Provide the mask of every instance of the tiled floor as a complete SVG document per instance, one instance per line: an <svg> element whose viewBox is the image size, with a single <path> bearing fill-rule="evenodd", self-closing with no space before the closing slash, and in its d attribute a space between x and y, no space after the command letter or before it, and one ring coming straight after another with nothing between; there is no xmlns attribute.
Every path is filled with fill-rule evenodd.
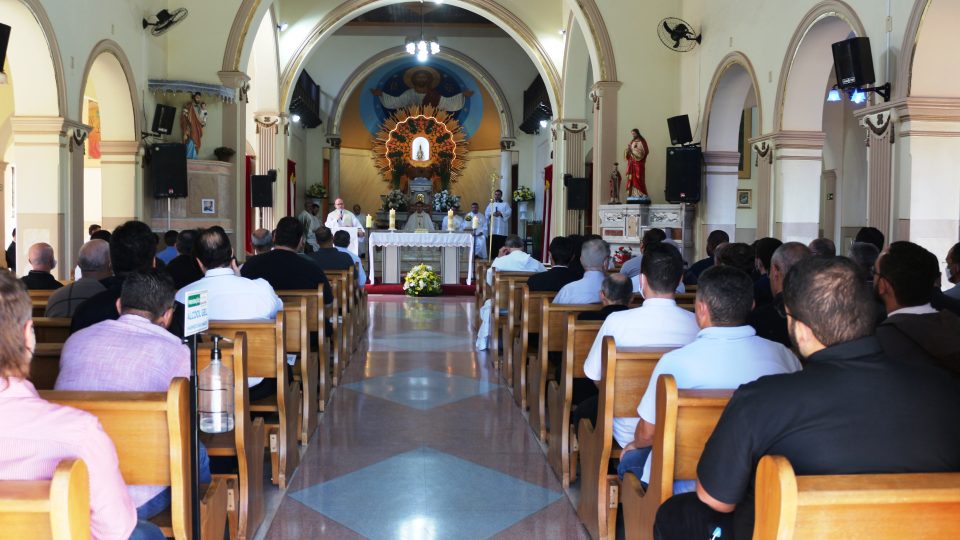
<svg viewBox="0 0 960 540"><path fill-rule="evenodd" d="M271 523L263 525L258 536L273 539L328 538L413 539L550 538L588 538L527 423L506 387L501 385L484 354L475 352L472 343L472 298L411 299L398 296L370 297L371 327L361 352L351 362L287 492L283 494Z"/></svg>

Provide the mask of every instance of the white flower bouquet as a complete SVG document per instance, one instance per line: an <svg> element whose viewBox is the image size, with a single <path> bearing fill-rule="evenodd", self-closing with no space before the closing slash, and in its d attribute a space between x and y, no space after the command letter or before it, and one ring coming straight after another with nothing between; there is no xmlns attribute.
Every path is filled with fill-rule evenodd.
<svg viewBox="0 0 960 540"><path fill-rule="evenodd" d="M316 183L309 186L306 191L306 196L314 198L323 199L327 198L327 190L323 184Z"/></svg>
<svg viewBox="0 0 960 540"><path fill-rule="evenodd" d="M407 207L407 202L405 196L401 190L391 190L387 195L383 197L384 203L383 210L388 211L392 209L399 211L404 211Z"/></svg>
<svg viewBox="0 0 960 540"><path fill-rule="evenodd" d="M534 193L529 187L525 186L521 186L517 189L513 191L513 200L516 202L527 201L531 201L535 199Z"/></svg>
<svg viewBox="0 0 960 540"><path fill-rule="evenodd" d="M436 296L441 294L441 280L439 274L432 269L432 267L424 264L419 264L412 268L405 278L403 289L408 296Z"/></svg>
<svg viewBox="0 0 960 540"><path fill-rule="evenodd" d="M447 190L442 190L434 195L433 200L433 210L439 212L445 212L459 205L460 201L460 197L452 194Z"/></svg>

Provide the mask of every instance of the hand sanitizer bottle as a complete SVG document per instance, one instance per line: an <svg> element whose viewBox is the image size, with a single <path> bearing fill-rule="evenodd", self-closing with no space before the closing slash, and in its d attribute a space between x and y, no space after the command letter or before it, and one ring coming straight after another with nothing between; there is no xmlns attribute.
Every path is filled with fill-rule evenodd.
<svg viewBox="0 0 960 540"><path fill-rule="evenodd" d="M210 364L200 372L198 379L199 399L200 430L206 433L219 433L228 432L234 429L234 373L222 363L219 342L223 337L216 335L212 335L213 345Z"/></svg>

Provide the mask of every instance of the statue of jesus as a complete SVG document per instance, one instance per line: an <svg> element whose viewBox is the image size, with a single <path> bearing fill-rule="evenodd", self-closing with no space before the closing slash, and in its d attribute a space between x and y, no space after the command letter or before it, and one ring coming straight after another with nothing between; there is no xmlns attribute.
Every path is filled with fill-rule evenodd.
<svg viewBox="0 0 960 540"><path fill-rule="evenodd" d="M473 91L465 90L461 93L450 96L442 96L436 89L440 82L440 75L435 69L424 66L416 66L407 70L404 75L404 80L409 88L399 96L394 96L384 93L381 88L371 88L371 93L379 99L384 108L394 110L406 107L428 105L451 112L460 111L464 106L467 98L473 95Z"/></svg>
<svg viewBox="0 0 960 540"><path fill-rule="evenodd" d="M649 152L648 146L638 129L631 130L632 139L627 148L625 154L627 162L627 172L626 177L628 182L627 187L628 197L638 197L641 199L648 199L647 189L645 183L645 162Z"/></svg>

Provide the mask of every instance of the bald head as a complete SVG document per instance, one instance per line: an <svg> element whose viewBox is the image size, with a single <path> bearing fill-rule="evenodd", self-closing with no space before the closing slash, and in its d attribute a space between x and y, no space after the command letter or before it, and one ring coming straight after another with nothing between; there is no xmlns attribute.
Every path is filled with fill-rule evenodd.
<svg viewBox="0 0 960 540"><path fill-rule="evenodd" d="M93 278L98 280L109 276L111 272L109 245L106 241L98 239L87 241L81 248L78 255L78 265L84 278Z"/></svg>
<svg viewBox="0 0 960 540"><path fill-rule="evenodd" d="M49 244L41 242L31 245L28 252L28 261L33 270L47 272L52 271L56 266L56 262L53 249Z"/></svg>

